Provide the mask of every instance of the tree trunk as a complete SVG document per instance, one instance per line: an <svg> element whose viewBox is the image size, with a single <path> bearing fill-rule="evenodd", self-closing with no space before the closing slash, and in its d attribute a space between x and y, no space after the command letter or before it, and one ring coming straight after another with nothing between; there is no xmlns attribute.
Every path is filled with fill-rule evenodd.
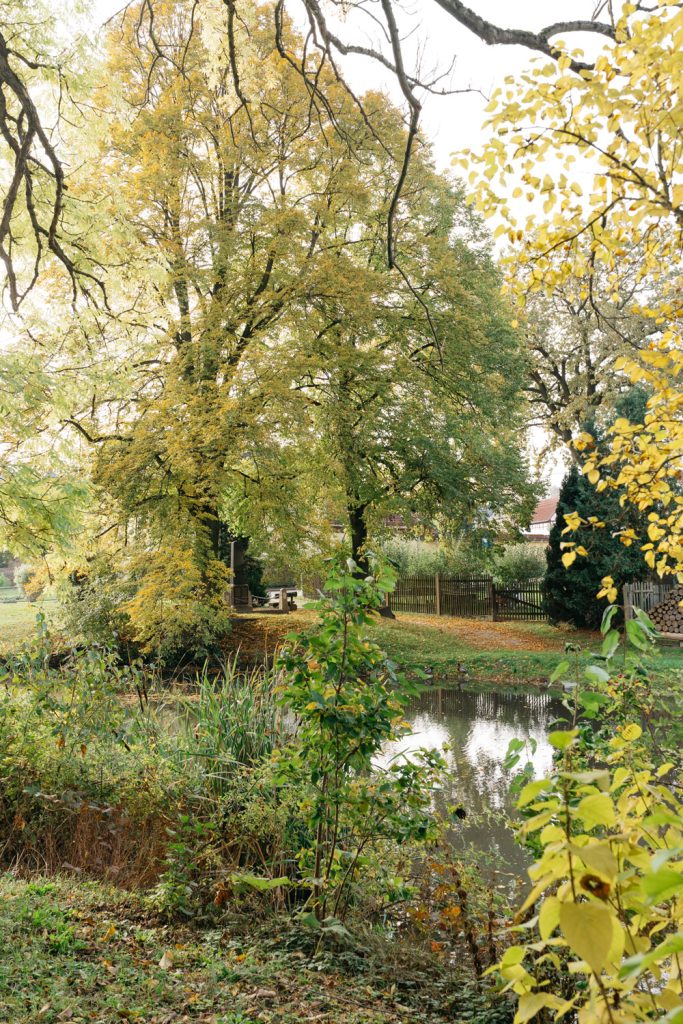
<svg viewBox="0 0 683 1024"><path fill-rule="evenodd" d="M367 505L350 497L347 508L350 531L351 554L363 575L367 575L369 571L369 565L365 549L368 534L365 516Z"/></svg>
<svg viewBox="0 0 683 1024"><path fill-rule="evenodd" d="M358 567L358 575L363 577L369 574L369 565L367 557L366 548L368 533L367 525L365 516L367 511L368 505L350 497L347 508L349 523L352 558ZM395 615L386 603L377 610L382 617L395 619Z"/></svg>

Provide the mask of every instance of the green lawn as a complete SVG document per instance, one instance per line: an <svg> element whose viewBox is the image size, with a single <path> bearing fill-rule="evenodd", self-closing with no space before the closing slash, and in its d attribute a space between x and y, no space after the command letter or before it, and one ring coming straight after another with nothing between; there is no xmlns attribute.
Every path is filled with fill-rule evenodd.
<svg viewBox="0 0 683 1024"><path fill-rule="evenodd" d="M533 623L495 623L482 621L471 625L465 620L399 614L395 621L382 620L372 627L373 637L394 660L409 669L428 667L440 678L458 678L461 665L472 680L505 684L538 684L546 681L559 661L568 658L573 664L564 677L569 679L590 661L591 652L599 650L600 640L598 635L578 631L562 630L547 624ZM663 646L656 656L646 659L659 679L683 682L683 650ZM567 643L578 650L564 653Z"/></svg>
<svg viewBox="0 0 683 1024"><path fill-rule="evenodd" d="M28 639L34 632L37 615L42 611L49 618L56 605L49 599L32 603L23 600L12 603L6 602L0 602L0 651Z"/></svg>
<svg viewBox="0 0 683 1024"><path fill-rule="evenodd" d="M453 679L459 676L459 666L463 666L471 680L504 684L539 684L546 680L560 660L568 656L578 670L590 661L590 652L599 649L599 635L553 627L544 623L495 623L485 620L464 620L445 616L440 618L399 613L396 620L381 619L371 627L371 635L395 661L409 669L428 667L439 678ZM57 607L53 601L47 599L41 602L0 603L0 652L28 638L34 632L36 617L42 610L50 619ZM242 648L246 643L240 630L253 623L258 628L249 643L263 643L271 653L279 634L310 626L315 617L309 610L285 617L243 616L236 620ZM662 646L656 658L647 659L658 679L664 681L683 682L683 649ZM265 643L261 634L266 627L274 631ZM567 644L581 649L568 654L564 653Z"/></svg>
<svg viewBox="0 0 683 1024"><path fill-rule="evenodd" d="M459 985L452 968L416 951L368 943L327 951L313 959L311 934L296 931L288 919L262 916L246 909L239 917L217 919L204 929L162 921L143 897L79 879L22 880L0 874L0 1017L1 1024L122 1024L182 1024L255 1024L260 1021L287 1024L322 1020L330 1024L444 1024L463 1020L476 1021L478 999Z"/></svg>

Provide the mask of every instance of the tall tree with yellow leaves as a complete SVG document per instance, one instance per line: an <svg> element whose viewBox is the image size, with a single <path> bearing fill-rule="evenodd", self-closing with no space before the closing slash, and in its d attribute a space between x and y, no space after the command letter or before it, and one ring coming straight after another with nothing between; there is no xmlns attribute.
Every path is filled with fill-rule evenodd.
<svg viewBox="0 0 683 1024"><path fill-rule="evenodd" d="M436 492L449 493L451 515L480 504L510 512L530 500L519 430L519 351L481 230L453 186L433 171L427 151L412 163L396 228L402 267L389 272L385 258L385 226L396 160L406 140L400 113L380 94L367 94L361 110L330 73L320 79L328 103L323 117L296 69L271 42L268 7L231 29L225 6L213 0L159 0L128 9L108 30L108 58L96 99L103 114L102 142L85 196L96 190L102 215L102 247L112 267L107 284L114 317L90 313L84 332L92 341L96 316L112 370L74 406L69 422L96 452L94 476L107 512L99 532L134 585L126 604L138 638L151 649L167 628L199 634L204 606L208 633L218 625L227 583L222 547L225 526L267 536L287 518L291 539L293 506L298 506L299 544L307 537L308 508L328 505L328 518L362 508L376 516L416 506L433 516ZM353 553L361 555L370 530L363 514L362 532L354 534ZM234 77L229 40L239 41L241 74ZM338 471L355 465L356 479Z"/></svg>

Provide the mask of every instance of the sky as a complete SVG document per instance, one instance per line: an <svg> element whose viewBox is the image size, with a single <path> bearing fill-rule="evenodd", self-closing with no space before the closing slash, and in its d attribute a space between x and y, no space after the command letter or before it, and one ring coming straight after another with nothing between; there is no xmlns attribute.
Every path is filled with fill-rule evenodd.
<svg viewBox="0 0 683 1024"><path fill-rule="evenodd" d="M527 48L514 46L489 47L454 20L432 0L404 0L405 13L401 27L412 31L405 52L414 59L420 54L422 72L447 71L455 57L455 65L445 84L451 89L473 91L444 96L425 95L423 105L422 130L432 143L437 166L442 170L450 167L452 156L466 149L475 151L483 146L486 136L485 127L487 98L506 76L518 74L529 66L533 56ZM473 8L483 17L503 27L538 29L567 18L591 17L596 0L486 0L471 0ZM351 85L360 92L369 88L383 88L398 103L401 98L396 82L374 62L359 57L345 60L344 68ZM563 460L555 457L546 464L543 475L549 489L558 487L565 472ZM95 0L95 22L101 24L123 7L123 0ZM356 25L338 25L338 33L342 38L357 37ZM543 446L543 434L535 429L530 442L537 449ZM296 19L298 0L289 0L288 7ZM590 46L590 41L573 35L576 45ZM367 43L377 43L377 33L366 36Z"/></svg>

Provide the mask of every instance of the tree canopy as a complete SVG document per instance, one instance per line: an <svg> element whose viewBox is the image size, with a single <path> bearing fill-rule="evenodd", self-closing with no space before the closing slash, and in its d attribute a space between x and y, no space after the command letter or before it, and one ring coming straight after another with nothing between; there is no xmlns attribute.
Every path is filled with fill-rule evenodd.
<svg viewBox="0 0 683 1024"><path fill-rule="evenodd" d="M533 497L524 455L521 391L523 359L486 236L456 180L436 173L424 139L406 172L400 207L393 214L396 267L386 264L386 223L406 133L400 112L381 93L367 93L359 106L329 69L318 75L326 105L317 107L302 76L272 40L271 8L258 8L247 21L232 22L229 8L209 1L161 0L127 7L107 28L104 63L92 76L92 124L81 149L82 165L71 181L74 200L93 210L92 257L102 268L107 301L64 308L64 329L42 335L48 347L58 343L70 404L61 419L94 486L84 548L104 556L109 581L116 566L131 585L115 586L141 642L153 647L168 624L186 620L190 633L213 629L226 596L225 531L250 535L265 547L323 550L331 545L330 524L342 518L356 558L397 512L414 524L481 522L511 526L528 515ZM292 27L282 22L289 53L305 46ZM246 64L236 77L230 50L234 43Z"/></svg>
<svg viewBox="0 0 683 1024"><path fill-rule="evenodd" d="M646 560L661 573L682 571L683 500L678 490L683 445L680 379L683 355L681 340L681 243L683 223L683 186L679 84L683 67L683 12L679 3L662 2L653 9L641 4L625 3L595 60L585 67L582 52L568 41L555 41L555 63L535 65L521 81L509 81L490 101L490 139L482 153L473 158L470 179L478 191L478 209L501 218L497 232L510 240L515 273L511 285L522 304L528 292L552 294L559 286L578 290L585 279L606 281L610 303L621 304L626 297L632 314L649 318L653 332L644 351L622 356L615 367L634 382L643 382L651 391L647 413L639 424L620 417L613 425L611 450L599 459L588 459L584 470L601 486L623 488L627 501L652 512L645 544ZM645 291L641 299L629 300L630 278L623 271L632 252L639 251L637 281ZM524 219L511 207L513 190L529 199L529 216ZM589 438L578 438L580 449L592 444Z"/></svg>

